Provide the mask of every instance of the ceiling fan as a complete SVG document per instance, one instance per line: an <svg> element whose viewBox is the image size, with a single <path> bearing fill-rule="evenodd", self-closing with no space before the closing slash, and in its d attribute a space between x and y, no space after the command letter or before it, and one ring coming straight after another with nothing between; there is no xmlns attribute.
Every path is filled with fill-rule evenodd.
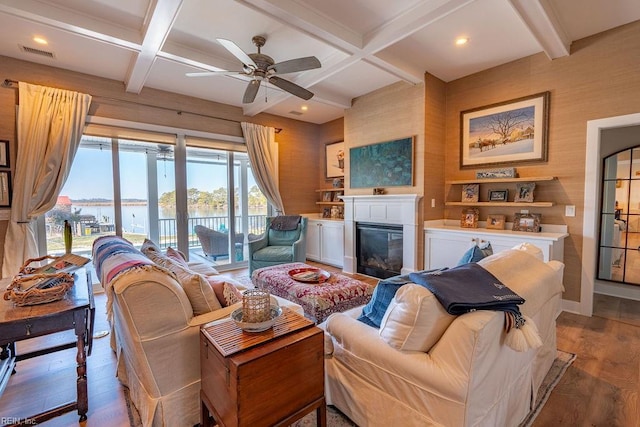
<svg viewBox="0 0 640 427"><path fill-rule="evenodd" d="M309 70L322 67L320 61L314 56L304 57L275 63L271 57L261 53L261 48L267 40L262 36L253 36L252 41L257 47L257 53L246 53L232 41L220 38L216 40L243 63L243 71L220 71L187 73L186 76L191 77L218 75L245 75L252 78L245 91L243 98L243 103L252 103L255 99L262 81L266 81L287 92L300 98L307 100L313 97L313 93L292 82L279 77L277 75Z"/></svg>

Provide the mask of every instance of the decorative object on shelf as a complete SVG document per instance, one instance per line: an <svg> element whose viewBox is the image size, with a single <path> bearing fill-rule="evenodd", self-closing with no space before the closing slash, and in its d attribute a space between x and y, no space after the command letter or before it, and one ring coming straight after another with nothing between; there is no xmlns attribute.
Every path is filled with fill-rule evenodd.
<svg viewBox="0 0 640 427"><path fill-rule="evenodd" d="M486 224L486 228L489 229L498 229L503 230L505 227L506 216L501 214L497 214L495 215L488 215L487 217Z"/></svg>
<svg viewBox="0 0 640 427"><path fill-rule="evenodd" d="M344 177L344 160L345 150L344 141L325 144L325 177L328 179L336 177Z"/></svg>
<svg viewBox="0 0 640 427"><path fill-rule="evenodd" d="M331 208L327 207L324 207L322 213L322 218L330 218L331 216Z"/></svg>
<svg viewBox="0 0 640 427"><path fill-rule="evenodd" d="M513 225L512 230L514 231L537 232L541 232L541 214L533 213L528 214L516 213L514 217Z"/></svg>
<svg viewBox="0 0 640 427"><path fill-rule="evenodd" d="M350 188L371 188L381 186L413 186L413 156L414 136L401 139L358 147L350 148Z"/></svg>
<svg viewBox="0 0 640 427"><path fill-rule="evenodd" d="M531 182L529 183L516 183L516 192L514 202L526 202L530 203L534 202L534 190L536 186L536 183Z"/></svg>
<svg viewBox="0 0 640 427"><path fill-rule="evenodd" d="M550 93L549 91L460 112L461 118L460 168L470 168L481 164L494 165L517 162L531 162L546 161L548 153L548 128Z"/></svg>
<svg viewBox="0 0 640 427"><path fill-rule="evenodd" d="M0 140L0 167L8 168L10 166L9 147L9 141L7 140Z"/></svg>
<svg viewBox="0 0 640 427"><path fill-rule="evenodd" d="M515 168L497 168L495 169L490 169L480 170L476 171L476 179L496 179L509 178L513 178L517 177L516 170Z"/></svg>
<svg viewBox="0 0 640 427"><path fill-rule="evenodd" d="M71 226L68 220L64 220L63 231L64 239L65 251L66 255L71 253L72 245L72 239L73 239Z"/></svg>
<svg viewBox="0 0 640 427"><path fill-rule="evenodd" d="M340 212L338 207L336 206L332 206L331 208L330 215L332 219L336 219L340 218Z"/></svg>
<svg viewBox="0 0 640 427"><path fill-rule="evenodd" d="M323 192L322 197L323 201L326 202L331 202L332 200L332 192L326 191L327 192Z"/></svg>
<svg viewBox="0 0 640 427"><path fill-rule="evenodd" d="M489 193L489 201L503 202L507 202L508 200L508 190L506 189L504 190L490 190Z"/></svg>
<svg viewBox="0 0 640 427"><path fill-rule="evenodd" d="M385 190L386 189L377 187L373 189L373 194L376 195L381 195L385 194Z"/></svg>
<svg viewBox="0 0 640 427"><path fill-rule="evenodd" d="M337 191L333 193L332 201L336 202L340 202L343 201L339 198L343 196L343 192L341 191Z"/></svg>
<svg viewBox="0 0 640 427"><path fill-rule="evenodd" d="M462 197L461 202L479 202L479 184L464 184L462 187Z"/></svg>
<svg viewBox="0 0 640 427"><path fill-rule="evenodd" d="M11 190L10 171L0 171L0 207L11 207Z"/></svg>
<svg viewBox="0 0 640 427"><path fill-rule="evenodd" d="M479 210L475 208L471 208L463 210L461 218L461 222L460 226L463 228L478 228Z"/></svg>
<svg viewBox="0 0 640 427"><path fill-rule="evenodd" d="M332 184L333 188L343 188L344 186L344 178L334 178L332 182Z"/></svg>

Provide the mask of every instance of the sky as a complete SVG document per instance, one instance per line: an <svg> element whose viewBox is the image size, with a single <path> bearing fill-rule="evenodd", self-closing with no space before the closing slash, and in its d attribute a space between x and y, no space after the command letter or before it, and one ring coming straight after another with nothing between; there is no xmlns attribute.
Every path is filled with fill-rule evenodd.
<svg viewBox="0 0 640 427"><path fill-rule="evenodd" d="M80 148L76 154L70 174L60 195L68 196L72 199L101 198L113 200L113 192L111 154L111 149L86 149ZM123 199L135 198L140 199L147 199L146 161L144 153L125 152L120 158L121 190ZM187 173L188 188L197 188L204 191L210 191L222 187L226 187L226 170L222 167L216 168L218 173L213 173L210 165L195 163L189 163ZM158 161L158 177L159 195L175 190L175 174L173 161L163 161ZM251 176L249 182L249 188L256 184Z"/></svg>

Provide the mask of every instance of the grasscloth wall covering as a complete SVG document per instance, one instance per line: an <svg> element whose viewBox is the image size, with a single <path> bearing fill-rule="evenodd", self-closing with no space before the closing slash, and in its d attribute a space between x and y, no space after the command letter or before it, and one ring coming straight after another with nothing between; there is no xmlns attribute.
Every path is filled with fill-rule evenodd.
<svg viewBox="0 0 640 427"><path fill-rule="evenodd" d="M551 91L549 142L549 162L525 166L516 165L520 176L558 176L558 182L542 185L536 193L538 200L554 200L557 206L536 210L543 214L543 222L568 225L570 236L565 242L565 300L580 301L580 286L584 195L586 131L587 121L597 119L640 112L640 21L572 43L570 56L551 61L541 53L446 84L446 137L445 174L446 180L464 179L474 177L474 170L460 170L459 165L459 153L460 111L545 91ZM489 213L506 212L512 219L514 211L494 208L481 210L481 219ZM576 205L576 217L564 217L565 205ZM459 218L460 209L445 209L448 218Z"/></svg>

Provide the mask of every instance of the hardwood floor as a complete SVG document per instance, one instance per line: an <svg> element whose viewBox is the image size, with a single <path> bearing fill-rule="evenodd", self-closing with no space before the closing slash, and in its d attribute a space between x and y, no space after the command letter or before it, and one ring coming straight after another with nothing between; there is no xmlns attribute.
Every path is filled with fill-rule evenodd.
<svg viewBox="0 0 640 427"><path fill-rule="evenodd" d="M601 295L594 295L594 316L590 318L563 312L558 319L557 335L559 349L577 354L577 358L556 387L536 421L533 427L561 426L636 427L640 425L640 302L624 300ZM66 350L18 363L18 374L12 376L9 385L0 399L0 424L4 425L9 417L26 417L50 407L75 399L75 350ZM77 412L71 412L41 424L48 427L80 425L90 427L128 427L128 416L122 388L115 376L115 356L109 347L109 336L95 340L92 354L88 359L89 409L87 422L78 423ZM104 294L96 294L96 331L108 330L104 309L106 300ZM224 273L234 277L247 276L247 269ZM41 344L32 340L19 345L22 350ZM61 342L74 337L59 334L53 338ZM373 283L378 280L356 274L358 279ZM337 272L340 270L327 266L321 266L328 270Z"/></svg>

